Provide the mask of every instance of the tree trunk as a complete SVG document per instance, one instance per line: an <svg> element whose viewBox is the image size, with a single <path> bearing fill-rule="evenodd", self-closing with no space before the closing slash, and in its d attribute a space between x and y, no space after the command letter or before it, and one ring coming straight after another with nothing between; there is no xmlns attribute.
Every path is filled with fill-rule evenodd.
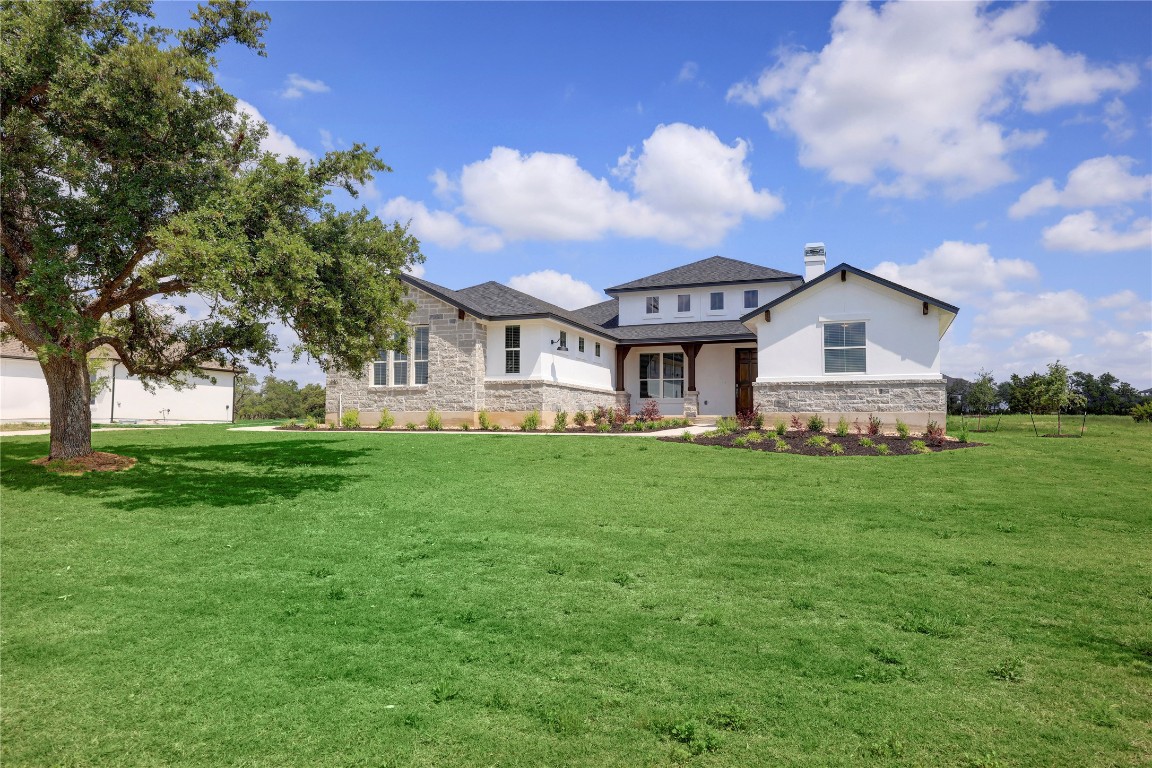
<svg viewBox="0 0 1152 768"><path fill-rule="evenodd" d="M50 459L71 459L92 453L91 441L90 382L86 359L64 355L52 358L41 364L49 392L50 408Z"/></svg>

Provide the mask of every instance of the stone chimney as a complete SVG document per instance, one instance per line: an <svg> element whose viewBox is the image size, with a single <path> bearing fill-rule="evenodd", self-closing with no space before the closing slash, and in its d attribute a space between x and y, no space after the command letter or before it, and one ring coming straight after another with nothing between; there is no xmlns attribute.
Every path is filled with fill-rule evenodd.
<svg viewBox="0 0 1152 768"><path fill-rule="evenodd" d="M823 274L826 268L826 252L824 243L807 243L804 249L804 262L805 268L804 277L806 283Z"/></svg>

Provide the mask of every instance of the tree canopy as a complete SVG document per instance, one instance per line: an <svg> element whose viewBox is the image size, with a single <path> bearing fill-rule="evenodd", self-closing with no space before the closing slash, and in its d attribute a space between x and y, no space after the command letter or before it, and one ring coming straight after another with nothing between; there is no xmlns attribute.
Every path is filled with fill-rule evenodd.
<svg viewBox="0 0 1152 768"><path fill-rule="evenodd" d="M267 128L236 110L236 99L214 83L215 51L232 41L262 54L268 14L252 11L244 0L214 0L191 13L192 26L175 31L153 25L149 0L0 3L0 110L3 169L0 194L0 317L9 332L38 354L48 384L52 411L52 457L62 458L90 452L86 357L100 347L111 347L129 372L145 381L176 384L203 363L267 365L278 348L269 323L279 320L298 334L295 356L307 353L334 370L356 370L406 333L401 271L421 258L418 242L400 224L384 224L364 210L340 212L325 197L339 187L352 194L376 172L391 170L362 143L309 163L260 151ZM187 312L188 297L197 297L206 310Z"/></svg>

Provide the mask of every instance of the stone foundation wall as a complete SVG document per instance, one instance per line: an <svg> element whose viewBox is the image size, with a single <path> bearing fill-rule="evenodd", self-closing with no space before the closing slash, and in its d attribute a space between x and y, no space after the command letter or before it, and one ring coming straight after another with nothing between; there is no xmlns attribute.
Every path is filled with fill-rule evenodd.
<svg viewBox="0 0 1152 768"><path fill-rule="evenodd" d="M755 403L770 425L779 420L788 421L793 414L804 418L817 413L832 427L842 417L851 422L859 419L864 425L872 414L880 417L886 430L894 430L897 418L916 431L923 430L928 421L946 423L946 390L944 381L906 380L817 382L758 382L753 385Z"/></svg>
<svg viewBox="0 0 1152 768"><path fill-rule="evenodd" d="M553 418L558 411L566 411L570 422L575 413L582 410L590 414L597 404L611 409L616 404L616 393L612 391L589 389L560 383L529 380L491 381L484 383L482 409L487 411L492 421L503 426L517 426L531 411L540 411L542 426L551 426Z"/></svg>

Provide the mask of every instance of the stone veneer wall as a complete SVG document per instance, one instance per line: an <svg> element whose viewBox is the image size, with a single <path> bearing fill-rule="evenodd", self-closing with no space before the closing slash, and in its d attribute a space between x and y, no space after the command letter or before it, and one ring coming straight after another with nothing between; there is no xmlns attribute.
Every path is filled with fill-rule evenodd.
<svg viewBox="0 0 1152 768"><path fill-rule="evenodd" d="M591 412L597 405L612 409L617 401L615 391L591 389L561 383L532 380L511 381L489 381L484 384L483 408L488 411L492 422L506 426L513 426L520 423L525 415L533 411L540 411L544 426L550 425L555 414L560 411L568 412L569 424L576 411Z"/></svg>
<svg viewBox="0 0 1152 768"><path fill-rule="evenodd" d="M914 430L922 430L931 419L943 425L946 420L946 386L943 380L934 381L900 379L881 381L758 382L753 385L754 401L769 424L781 419L786 421L794 414L803 418L817 413L831 426L842 416L850 422L859 419L865 424L871 414L881 418L886 429L894 429L897 418Z"/></svg>
<svg viewBox="0 0 1152 768"><path fill-rule="evenodd" d="M359 375L329 374L326 393L326 411L328 420L338 420L340 411L359 409L362 424L369 426L378 423L381 411L386 408L395 417L398 427L408 422L423 423L429 409L439 410L446 424L473 423L475 412L482 407L486 352L486 328L474 319L459 320L456 308L422 291L410 289L408 297L417 305L409 317L411 325L429 325L429 381L427 385L404 387L371 387L371 363Z"/></svg>

